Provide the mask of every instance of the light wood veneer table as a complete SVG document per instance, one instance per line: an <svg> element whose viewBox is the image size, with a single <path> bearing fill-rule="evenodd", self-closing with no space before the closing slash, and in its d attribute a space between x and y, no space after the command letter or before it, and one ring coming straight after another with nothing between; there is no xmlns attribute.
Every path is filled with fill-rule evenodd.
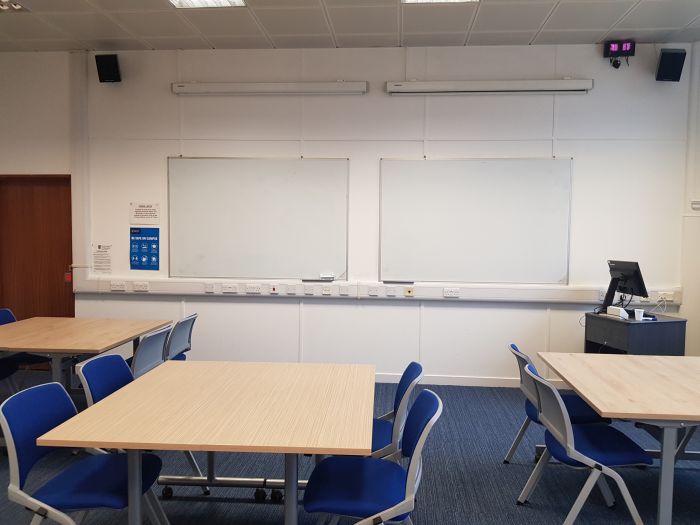
<svg viewBox="0 0 700 525"><path fill-rule="evenodd" d="M133 340L135 348L141 335L171 324L171 320L135 320L87 318L35 317L0 326L0 351L36 353L50 355L52 362L52 380L62 383L62 373L61 366L63 358L70 355L97 355Z"/></svg>
<svg viewBox="0 0 700 525"><path fill-rule="evenodd" d="M678 444L678 429L700 426L700 357L631 355L609 354L572 354L539 352L539 357L580 396L603 417L638 421L662 428L660 473L658 503L658 524L669 525L672 519L674 465L677 458Z"/></svg>
<svg viewBox="0 0 700 525"><path fill-rule="evenodd" d="M44 446L127 449L129 469L129 525L141 524L141 450L173 450L223 452L260 452L285 454L285 524L296 525L298 509L298 454L370 455L371 444L375 373L373 365L168 361L39 438L36 444Z"/></svg>

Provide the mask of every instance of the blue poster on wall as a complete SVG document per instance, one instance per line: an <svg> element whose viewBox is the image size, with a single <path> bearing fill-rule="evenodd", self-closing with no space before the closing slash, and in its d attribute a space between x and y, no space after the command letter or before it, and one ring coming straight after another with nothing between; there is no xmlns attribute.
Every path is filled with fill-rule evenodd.
<svg viewBox="0 0 700 525"><path fill-rule="evenodd" d="M131 270L159 270L159 228L146 228L132 227L130 230L130 266Z"/></svg>

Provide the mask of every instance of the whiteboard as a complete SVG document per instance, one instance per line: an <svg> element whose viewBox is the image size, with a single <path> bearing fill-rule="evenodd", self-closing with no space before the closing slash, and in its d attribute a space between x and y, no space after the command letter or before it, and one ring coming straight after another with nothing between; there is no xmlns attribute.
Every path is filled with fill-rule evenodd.
<svg viewBox="0 0 700 525"><path fill-rule="evenodd" d="M433 281L483 283L568 283L568 264L572 160L546 159L396 160L382 159L381 166L380 280L385 281Z"/></svg>
<svg viewBox="0 0 700 525"><path fill-rule="evenodd" d="M242 278L247 279L285 278L316 280L326 273L339 280L346 277L347 255L348 159L257 159L235 158L170 158L168 162L170 245L170 277Z"/></svg>

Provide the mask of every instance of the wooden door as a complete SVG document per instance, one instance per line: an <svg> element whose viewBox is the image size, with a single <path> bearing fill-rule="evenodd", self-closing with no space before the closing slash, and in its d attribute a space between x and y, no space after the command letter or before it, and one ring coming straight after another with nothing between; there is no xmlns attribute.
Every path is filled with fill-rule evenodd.
<svg viewBox="0 0 700 525"><path fill-rule="evenodd" d="M64 279L72 261L71 202L70 175L55 176L0 176L0 307L10 307L19 320L36 316L74 316L74 298L71 284Z"/></svg>

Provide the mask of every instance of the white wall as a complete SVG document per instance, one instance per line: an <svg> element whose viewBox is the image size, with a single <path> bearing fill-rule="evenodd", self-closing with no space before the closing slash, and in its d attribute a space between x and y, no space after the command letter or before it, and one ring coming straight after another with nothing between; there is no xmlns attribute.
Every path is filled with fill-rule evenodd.
<svg viewBox="0 0 700 525"><path fill-rule="evenodd" d="M692 277L687 265L700 258L700 252L686 249L699 234L685 217L690 176L686 169L690 67L679 83L655 83L656 49L640 44L629 68L611 69L597 46L554 46L453 48L120 52L122 84L99 84L89 56L87 67L87 105L74 104L73 121L86 118L86 131L74 130L72 162L82 193L80 238L74 262L89 265L90 242L114 243L114 273L121 276L148 275L128 270L128 202L158 202L167 214L166 156L173 155L197 156L350 157L349 281L376 281L378 264L378 201L379 157L574 157L570 277L572 285L605 286L607 258L639 259L649 288L684 287L684 302L700 302L700 285L685 289ZM200 312L192 357L204 359L249 359L375 362L380 373L397 375L409 359L421 359L433 381L467 384L509 384L516 375L515 365L504 346L514 340L528 351L583 351L583 329L578 322L588 305L417 302L187 297L143 297L88 294L77 296L76 315L171 317ZM383 93L383 81L409 79L463 79L560 78L566 76L595 79L595 90L584 96L390 97ZM370 80L370 93L361 97L178 97L169 93L172 81L254 81L340 79ZM0 54L0 67L41 69L36 60L60 61L51 54ZM65 88L76 98L83 70L76 66ZM162 226L162 277L167 277L167 223ZM39 116L31 107L21 112L23 121ZM29 156L19 166L32 166ZM84 149L74 146L85 138Z"/></svg>

